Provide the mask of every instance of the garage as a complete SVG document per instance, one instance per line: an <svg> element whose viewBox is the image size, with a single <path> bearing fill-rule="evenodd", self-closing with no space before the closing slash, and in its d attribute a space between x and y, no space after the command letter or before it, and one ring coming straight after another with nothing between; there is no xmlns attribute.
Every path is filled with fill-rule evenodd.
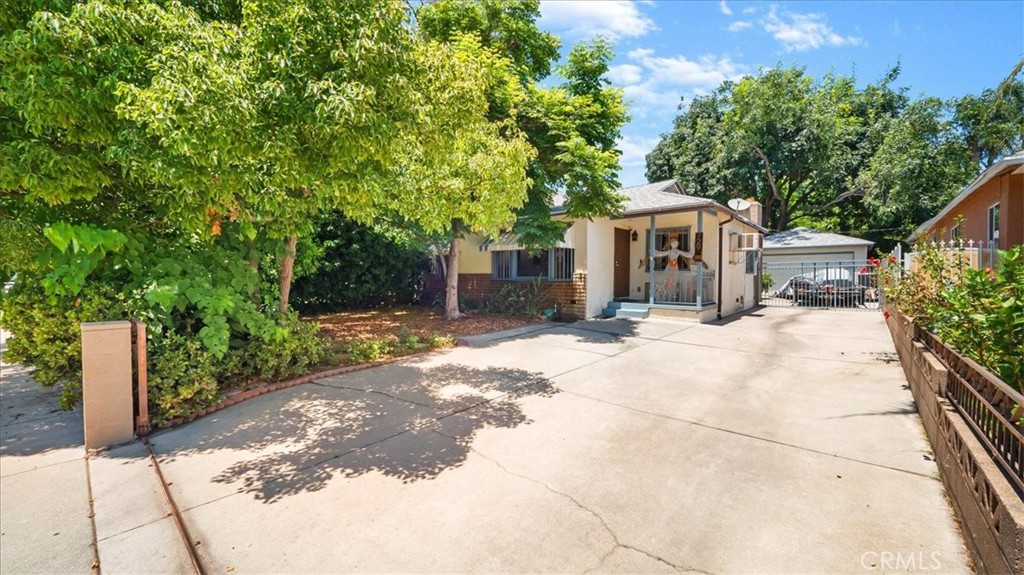
<svg viewBox="0 0 1024 575"><path fill-rule="evenodd" d="M871 241L845 235L800 227L767 235L764 240L762 272L762 302L768 305L786 305L811 304L815 307L862 307L874 297L874 270L866 266L869 249L874 245ZM812 295L805 298L797 298L793 290L794 277L802 280Z"/></svg>

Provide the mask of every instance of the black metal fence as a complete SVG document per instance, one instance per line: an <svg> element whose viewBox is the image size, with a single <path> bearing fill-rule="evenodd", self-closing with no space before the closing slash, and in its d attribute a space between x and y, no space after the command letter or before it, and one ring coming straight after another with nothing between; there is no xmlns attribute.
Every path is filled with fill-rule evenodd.
<svg viewBox="0 0 1024 575"><path fill-rule="evenodd" d="M762 264L762 289L761 304L771 307L802 307L824 309L878 310L881 302L876 267L867 262L848 261L767 262Z"/></svg>

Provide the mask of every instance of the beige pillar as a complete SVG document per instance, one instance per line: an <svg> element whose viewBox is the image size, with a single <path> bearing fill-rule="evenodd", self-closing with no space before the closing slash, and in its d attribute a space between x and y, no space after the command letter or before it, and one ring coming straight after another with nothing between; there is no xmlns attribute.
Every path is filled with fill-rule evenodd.
<svg viewBox="0 0 1024 575"><path fill-rule="evenodd" d="M129 441L134 437L133 412L131 322L126 321L81 323L82 345L82 374L85 445L88 450Z"/></svg>

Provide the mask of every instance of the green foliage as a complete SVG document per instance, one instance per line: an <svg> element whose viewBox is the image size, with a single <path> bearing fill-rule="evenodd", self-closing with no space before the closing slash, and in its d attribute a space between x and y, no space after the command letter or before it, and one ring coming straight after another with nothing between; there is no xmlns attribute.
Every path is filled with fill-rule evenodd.
<svg viewBox="0 0 1024 575"><path fill-rule="evenodd" d="M83 289L73 298L61 298L54 304L48 303L39 283L19 280L8 294L3 295L0 301L0 313L4 329L15 335L8 342L8 349L3 360L33 366L32 377L45 387L59 386L61 393L60 406L65 410L73 408L81 398L81 323L124 319L124 305L115 290L103 285L91 285Z"/></svg>
<svg viewBox="0 0 1024 575"><path fill-rule="evenodd" d="M486 302L483 309L487 313L502 315L524 316L537 317L549 306L553 303L550 294L549 285L540 278L535 278L527 283L510 283L506 284Z"/></svg>
<svg viewBox="0 0 1024 575"><path fill-rule="evenodd" d="M219 389L217 377L218 367L216 358L196 340L180 334L168 333L156 338L149 346L148 385L148 398L153 416L153 423L158 426L176 418L193 416L204 408L214 405L222 399Z"/></svg>
<svg viewBox="0 0 1024 575"><path fill-rule="evenodd" d="M724 201L738 197L755 198L764 205L762 225L777 230L803 225L863 236L887 250L942 207L977 174L978 164L984 166L1024 146L1024 82L1010 77L998 94L992 90L947 102L927 97L914 100L907 96L909 89L893 87L901 69L897 65L883 77L859 90L853 77L829 75L817 81L798 68L778 66L737 82L726 81L713 93L692 100L646 159L648 180L678 178L686 193Z"/></svg>
<svg viewBox="0 0 1024 575"><path fill-rule="evenodd" d="M349 356L348 360L352 364L364 363L399 355L403 355L419 351L450 347L455 346L455 341L451 336L434 333L427 337L423 338L416 334L410 333L408 329L403 327L397 337L393 336L353 340L346 345L346 351Z"/></svg>
<svg viewBox="0 0 1024 575"><path fill-rule="evenodd" d="M761 283L762 293L766 293L770 291L774 284L774 280L773 276L770 272L764 271L766 272L762 272L761 279Z"/></svg>
<svg viewBox="0 0 1024 575"><path fill-rule="evenodd" d="M923 244L918 246L919 270L903 275L896 264L882 264L879 273L887 303L901 312L914 318L915 322L933 332L945 343L978 362L1016 389L1024 391L1024 274L1024 255L1020 246L1001 253L997 268L980 270L968 267L966 255Z"/></svg>
<svg viewBox="0 0 1024 575"><path fill-rule="evenodd" d="M267 380L277 380L303 375L324 359L326 352L324 342L319 336L319 326L313 323L302 321L294 313L280 319L272 333L265 339L257 338L250 341L241 352L237 377L256 378Z"/></svg>
<svg viewBox="0 0 1024 575"><path fill-rule="evenodd" d="M409 231L383 224L363 225L334 212L320 219L310 242L300 244L300 258L307 245L315 245L319 250L316 269L297 279L291 297L292 304L301 312L310 313L411 303L416 299L419 280L429 267L426 246Z"/></svg>

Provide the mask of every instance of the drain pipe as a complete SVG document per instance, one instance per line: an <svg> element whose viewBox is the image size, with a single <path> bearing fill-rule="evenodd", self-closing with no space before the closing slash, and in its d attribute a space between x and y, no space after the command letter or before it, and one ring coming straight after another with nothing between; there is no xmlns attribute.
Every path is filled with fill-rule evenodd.
<svg viewBox="0 0 1024 575"><path fill-rule="evenodd" d="M719 222L718 235L718 260L717 283L717 319L722 319L722 287L724 274L723 265L723 245L724 225L732 222L735 218L735 211L725 222Z"/></svg>

